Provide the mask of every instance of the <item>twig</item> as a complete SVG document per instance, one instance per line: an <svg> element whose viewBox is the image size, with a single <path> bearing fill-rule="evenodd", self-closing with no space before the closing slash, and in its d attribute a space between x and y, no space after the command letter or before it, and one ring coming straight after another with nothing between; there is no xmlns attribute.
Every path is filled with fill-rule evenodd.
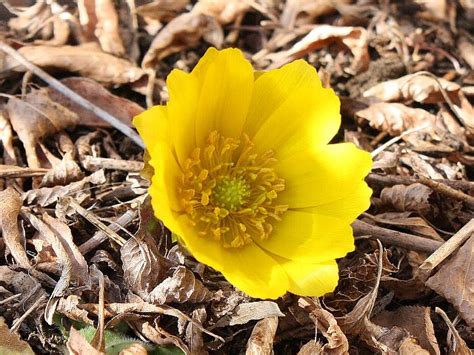
<svg viewBox="0 0 474 355"><path fill-rule="evenodd" d="M429 187L433 190L438 192L448 197L462 201L474 206L474 197L457 190L441 182L435 181L420 175L418 178L418 182L425 185Z"/></svg>
<svg viewBox="0 0 474 355"><path fill-rule="evenodd" d="M423 281L427 279L434 268L435 268L455 251L473 234L474 230L474 219L471 219L468 223L464 225L461 229L448 240L438 249L423 262L419 267L416 273L417 278Z"/></svg>
<svg viewBox="0 0 474 355"><path fill-rule="evenodd" d="M102 222L92 213L83 208L74 198L70 197L62 197L61 200L63 200L64 205L68 205L74 209L78 213L86 219L104 233L108 237L114 241L122 247L127 241L124 239L114 231Z"/></svg>
<svg viewBox="0 0 474 355"><path fill-rule="evenodd" d="M95 157L88 155L83 158L82 164L85 168L93 171L99 169L106 169L126 171L133 172L140 172L144 167L144 163L139 161L125 160L115 159L109 158Z"/></svg>
<svg viewBox="0 0 474 355"><path fill-rule="evenodd" d="M116 233L122 227L126 226L135 219L138 215L138 211L135 209L129 209L122 215L108 225L108 228ZM91 238L79 246L79 250L83 255L91 251L103 242L108 239L108 235L104 231L100 231L96 233Z"/></svg>
<svg viewBox="0 0 474 355"><path fill-rule="evenodd" d="M34 310L40 306L42 302L45 302L47 297L45 295L41 295L28 310L17 319L15 319L10 330L12 333L16 332L19 328L21 324Z"/></svg>
<svg viewBox="0 0 474 355"><path fill-rule="evenodd" d="M100 118L105 121L128 137L139 146L143 149L145 147L143 142L139 135L130 127L112 115L84 98L57 80L42 69L29 61L17 51L2 41L0 41L0 49L12 57L21 64L56 90L84 108L92 112Z"/></svg>
<svg viewBox="0 0 474 355"><path fill-rule="evenodd" d="M382 186L405 185L409 185L420 182L416 177L409 176L393 175L383 175L372 173L370 173L365 180L372 185L377 184ZM469 181L457 180L439 179L433 180L433 181L442 183L456 189L467 190L474 190L474 183Z"/></svg>
<svg viewBox="0 0 474 355"><path fill-rule="evenodd" d="M49 170L49 169L40 168L36 168L20 167L13 165L0 165L0 178L20 178L40 176L44 176Z"/></svg>
<svg viewBox="0 0 474 355"><path fill-rule="evenodd" d="M384 228L372 225L356 219L352 224L354 235L361 236L369 235L380 240L383 243L411 250L432 253L444 244L443 243L414 235Z"/></svg>

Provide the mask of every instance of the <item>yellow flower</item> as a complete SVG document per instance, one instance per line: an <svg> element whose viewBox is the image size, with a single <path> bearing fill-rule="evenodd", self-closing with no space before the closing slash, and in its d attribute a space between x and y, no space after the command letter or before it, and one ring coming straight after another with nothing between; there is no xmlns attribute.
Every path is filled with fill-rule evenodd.
<svg viewBox="0 0 474 355"><path fill-rule="evenodd" d="M190 74L174 69L166 79L170 99L166 106L156 106L136 117L134 122L149 152L154 173L149 191L155 215L173 232L181 237L182 241L197 260L219 271L235 286L251 296L261 298L276 298L288 291L299 295L318 296L333 291L338 281L338 269L335 259L344 256L355 248L350 223L369 206L371 191L363 180L371 168L371 155L348 143L328 144L340 127L339 100L332 90L323 88L314 68L301 59L277 69L266 72L254 72L251 65L237 49L218 50L210 48Z"/></svg>

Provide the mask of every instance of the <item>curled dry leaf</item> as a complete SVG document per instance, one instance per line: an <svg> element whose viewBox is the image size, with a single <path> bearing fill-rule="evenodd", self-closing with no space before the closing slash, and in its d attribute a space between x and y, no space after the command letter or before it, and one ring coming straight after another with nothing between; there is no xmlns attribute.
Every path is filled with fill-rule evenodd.
<svg viewBox="0 0 474 355"><path fill-rule="evenodd" d="M71 327L69 332L69 336L68 340L66 344L67 348L71 354L76 355L103 355L104 353L98 351L86 340L82 334L73 327Z"/></svg>
<svg viewBox="0 0 474 355"><path fill-rule="evenodd" d="M342 331L333 315L329 312L325 310L317 303L310 298L299 298L298 304L309 313L310 317L314 322L317 328L327 340L327 344L323 345L322 349L323 353L347 354L349 349L349 344L346 337Z"/></svg>
<svg viewBox="0 0 474 355"><path fill-rule="evenodd" d="M50 170L43 176L40 187L50 187L58 185L66 185L72 182L80 180L84 178L84 174L81 170L79 166L72 158L71 153L67 153L63 158L60 163L53 166L53 169Z"/></svg>
<svg viewBox="0 0 474 355"><path fill-rule="evenodd" d="M442 94L442 90L445 90L448 94L455 95L458 93L461 87L456 83L446 80L440 78L436 79L430 76L417 74L410 74L397 79L380 83L367 90L363 94L364 97L374 96L383 101L392 101L413 100L422 103L433 103L444 102L445 100Z"/></svg>
<svg viewBox="0 0 474 355"><path fill-rule="evenodd" d="M268 56L273 62L270 68L274 68L279 67L295 59L300 58L317 49L325 47L334 42L338 42L344 44L352 53L354 57L352 64L349 70L352 73L358 73L367 69L369 64L368 37L367 31L362 27L345 27L326 25L316 25L316 27L288 50L278 53L273 54Z"/></svg>
<svg viewBox="0 0 474 355"><path fill-rule="evenodd" d="M321 343L316 341L312 339L302 346L298 352L297 355L316 355L323 354L322 350L323 346Z"/></svg>
<svg viewBox="0 0 474 355"><path fill-rule="evenodd" d="M86 37L90 39L94 36L97 38L103 51L118 56L122 56L125 54L125 50L122 39L120 35L119 18L114 5L114 1L110 0L80 0L78 5L79 15L79 19L82 26L86 33Z"/></svg>
<svg viewBox="0 0 474 355"><path fill-rule="evenodd" d="M445 298L458 310L461 316L470 327L474 327L474 238L472 235L467 242L446 262L440 267L439 271L427 280L426 285Z"/></svg>
<svg viewBox="0 0 474 355"><path fill-rule="evenodd" d="M134 343L120 351L119 355L147 355L148 353L147 348L143 345L139 343Z"/></svg>
<svg viewBox="0 0 474 355"><path fill-rule="evenodd" d="M377 214L375 221L380 223L398 227L423 236L427 237L431 239L443 242L445 241L432 226L427 223L425 219L415 216L411 217L412 212L387 212L389 213Z"/></svg>
<svg viewBox="0 0 474 355"><path fill-rule="evenodd" d="M369 121L370 126L381 131L386 132L393 136L397 136L410 129L426 127L426 129L434 127L436 120L436 116L422 109L408 107L399 103L376 103L365 109L361 110L356 113L357 116Z"/></svg>
<svg viewBox="0 0 474 355"><path fill-rule="evenodd" d="M240 16L250 9L249 1L233 0L199 0L193 8L191 13L202 14L215 18L219 24L224 25L233 22Z"/></svg>
<svg viewBox="0 0 474 355"><path fill-rule="evenodd" d="M22 199L28 204L36 203L43 207L51 204L57 201L59 197L70 196L76 195L80 193L87 194L87 192L83 191L85 186L89 184L97 185L105 183L106 179L103 170L100 170L82 179L82 180L71 183L65 186L46 187L37 189L32 189L26 192L22 195Z"/></svg>
<svg viewBox="0 0 474 355"><path fill-rule="evenodd" d="M55 133L66 128L73 126L77 123L78 119L77 115L59 104L51 100L47 93L42 91L36 90L25 96L24 101L11 96L5 107L12 126L24 146L29 167L36 168L41 167L39 158L36 152L36 144L44 137Z"/></svg>
<svg viewBox="0 0 474 355"><path fill-rule="evenodd" d="M223 327L229 325L231 326L245 324L253 320L258 320L270 317L281 317L285 316L281 311L277 303L270 301L259 301L255 302L240 303L233 311L232 314L227 315L219 319L215 326L218 327Z"/></svg>
<svg viewBox="0 0 474 355"><path fill-rule="evenodd" d="M190 2L190 0L156 0L149 3L141 5L136 8L137 14L150 19L161 21L169 21L176 17L178 13L185 9L185 8Z"/></svg>
<svg viewBox="0 0 474 355"><path fill-rule="evenodd" d="M30 266L28 258L26 253L23 239L20 233L17 219L22 206L22 202L19 194L11 187L10 187L0 192L0 228L2 232L3 239L8 249L15 260L21 267L28 269Z"/></svg>
<svg viewBox="0 0 474 355"><path fill-rule="evenodd" d="M433 191L428 187L420 183L416 183L411 185L395 185L391 187L384 188L381 193L381 199L383 204L391 205L397 210L402 212L409 211L417 212L423 215L429 214L432 209L429 199Z"/></svg>
<svg viewBox="0 0 474 355"><path fill-rule="evenodd" d="M297 21L298 17L302 17L300 23L313 23L314 19L320 16L328 14L336 10L335 4L348 4L352 2L352 0L321 0L317 1L311 0L286 0L281 17L280 22L283 27L289 29L293 28Z"/></svg>
<svg viewBox="0 0 474 355"><path fill-rule="evenodd" d="M169 277L163 281L151 291L149 297L152 303L158 304L177 303L183 303L187 302L192 303L200 303L208 301L212 298L212 293L204 286L202 282L198 280L192 272L183 266L178 266L175 270L172 276Z"/></svg>
<svg viewBox="0 0 474 355"><path fill-rule="evenodd" d="M76 46L61 46L57 47L41 45L42 46L24 46L17 51L29 61L42 68L49 69L55 69L77 73L81 75L106 84L127 84L138 80L144 75L144 71L131 62L101 51L95 43ZM15 71L24 72L25 68L17 63L14 59L8 56L0 69L0 77L4 77L8 75L10 71Z"/></svg>
<svg viewBox="0 0 474 355"><path fill-rule="evenodd" d="M26 341L20 339L19 335L10 331L7 325L4 321L4 318L0 317L0 354L17 355L33 355L35 354L29 345Z"/></svg>
<svg viewBox="0 0 474 355"><path fill-rule="evenodd" d="M273 345L274 339L278 325L278 317L269 317L261 320L256 323L248 340L245 355L263 355L267 354L269 355L273 353Z"/></svg>
<svg viewBox="0 0 474 355"><path fill-rule="evenodd" d="M112 94L100 84L93 80L86 78L73 77L61 80L62 83L92 103L106 111L126 124L131 126L132 118L142 112L143 108L134 102L127 99ZM106 128L110 128L110 124L101 119L91 111L85 109L57 91L48 88L48 94L51 99L67 108L71 111L77 114L80 118L78 124L86 126Z"/></svg>
<svg viewBox="0 0 474 355"><path fill-rule="evenodd" d="M403 306L394 311L384 311L373 318L371 321L376 324L387 328L391 328L395 326L407 330L410 334L412 336L416 338L418 344L424 349L428 350L431 355L439 355L440 351L434 330L434 327L430 317L430 310L428 307L408 306ZM406 344L407 348L410 344Z"/></svg>
<svg viewBox="0 0 474 355"><path fill-rule="evenodd" d="M152 42L142 61L142 67L146 69L153 68L162 59L172 54L180 51L184 49L196 46L203 37L216 47L221 47L223 40L223 33L221 28L214 18L203 14L190 12L181 15L175 18L164 27L157 35Z"/></svg>

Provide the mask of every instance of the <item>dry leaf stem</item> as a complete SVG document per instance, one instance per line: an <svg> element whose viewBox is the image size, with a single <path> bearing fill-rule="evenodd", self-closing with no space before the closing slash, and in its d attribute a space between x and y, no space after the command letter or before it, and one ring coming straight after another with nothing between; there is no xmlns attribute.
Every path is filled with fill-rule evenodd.
<svg viewBox="0 0 474 355"><path fill-rule="evenodd" d="M9 55L30 71L39 77L53 88L76 103L88 110L92 111L97 116L108 123L128 137L140 147L144 149L144 143L137 133L131 128L112 115L82 97L60 82L43 70L29 61L17 51L5 43L0 40L0 50L1 50Z"/></svg>
<svg viewBox="0 0 474 355"><path fill-rule="evenodd" d="M380 240L381 242L386 244L404 248L411 250L432 253L439 249L444 244L441 242L425 238L410 234L392 230L372 225L357 219L352 225L355 236L362 236L369 235Z"/></svg>

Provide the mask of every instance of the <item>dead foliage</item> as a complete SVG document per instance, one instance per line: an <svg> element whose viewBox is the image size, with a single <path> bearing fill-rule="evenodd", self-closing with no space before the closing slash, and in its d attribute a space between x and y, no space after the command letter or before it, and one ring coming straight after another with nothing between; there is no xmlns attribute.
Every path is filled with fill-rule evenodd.
<svg viewBox="0 0 474 355"><path fill-rule="evenodd" d="M73 354L145 354L151 352L178 354L341 354L356 353L413 354L470 354L474 345L473 268L474 154L474 67L472 25L474 9L470 1L261 0L178 0L113 1L109 0L35 1L9 0L0 4L1 41L89 102L86 108L35 71L0 50L0 299L0 354L63 353L66 349ZM141 150L129 132L104 121L98 106L130 130L132 118L150 105L167 101L166 75L175 67L189 72L209 46L239 47L257 70L268 70L302 57L317 68L324 86L333 88L341 99L342 127L334 141L348 140L371 152L375 162L367 181L373 191L370 209L353 224L356 240L356 251L339 260L340 278L336 291L318 299L288 294L277 300L255 300L235 289L217 272L197 262L154 215L146 194L151 173Z"/></svg>

